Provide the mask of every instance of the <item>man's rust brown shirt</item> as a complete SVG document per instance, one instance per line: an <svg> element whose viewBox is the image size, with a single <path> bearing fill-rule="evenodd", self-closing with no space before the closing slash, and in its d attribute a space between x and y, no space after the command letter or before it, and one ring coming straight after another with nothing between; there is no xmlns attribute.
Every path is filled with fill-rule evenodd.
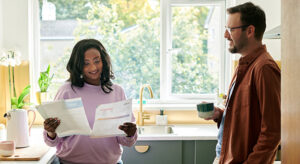
<svg viewBox="0 0 300 164"><path fill-rule="evenodd" d="M230 99L228 99L225 118L221 153L220 158L220 163L229 164L247 163L252 164L269 164L273 163L278 145L280 141L280 115L280 79L281 77L279 68L273 59L267 51L265 45L263 45L246 56L240 58L239 63L235 71L231 85L235 79L235 86ZM222 118L221 114L218 123L220 123Z"/></svg>

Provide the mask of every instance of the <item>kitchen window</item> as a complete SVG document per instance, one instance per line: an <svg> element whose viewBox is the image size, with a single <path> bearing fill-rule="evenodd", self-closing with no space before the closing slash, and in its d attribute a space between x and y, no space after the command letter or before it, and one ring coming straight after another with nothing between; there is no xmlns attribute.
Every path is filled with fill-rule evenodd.
<svg viewBox="0 0 300 164"><path fill-rule="evenodd" d="M140 86L147 83L151 85L154 95L154 100L148 102L163 103L188 103L214 99L217 93L225 92L225 70L226 60L224 52L225 45L223 37L225 17L225 0L213 0L207 1L197 0L105 0L100 2L96 0L85 0L76 2L70 1L48 0L40 0L40 55L37 67L43 72L50 63L54 78L49 90L52 99L57 90L68 78L68 73L65 68L74 44L82 38L96 38L102 42L111 56L113 68L116 78L113 82L121 85L124 89L128 98L138 99ZM145 98L149 97L148 92L144 92Z"/></svg>
<svg viewBox="0 0 300 164"><path fill-rule="evenodd" d="M177 0L165 0L162 5L165 10L162 10L162 38L161 47L162 51L161 56L162 61L161 90L161 96L163 100L169 100L185 102L193 102L192 99L199 103L199 99L212 100L215 98L218 93L224 93L225 79L225 61L224 48L225 46L223 37L225 17L225 1L211 1Z"/></svg>

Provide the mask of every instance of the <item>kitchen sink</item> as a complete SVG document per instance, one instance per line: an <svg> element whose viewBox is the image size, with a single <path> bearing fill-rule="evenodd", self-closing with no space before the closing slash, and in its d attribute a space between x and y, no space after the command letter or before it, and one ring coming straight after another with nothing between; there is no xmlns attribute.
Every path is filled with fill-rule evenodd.
<svg viewBox="0 0 300 164"><path fill-rule="evenodd" d="M139 126L138 129L138 134L143 135L160 135L164 134L162 135L169 134L174 134L173 127L174 126L166 125L157 125L155 126Z"/></svg>

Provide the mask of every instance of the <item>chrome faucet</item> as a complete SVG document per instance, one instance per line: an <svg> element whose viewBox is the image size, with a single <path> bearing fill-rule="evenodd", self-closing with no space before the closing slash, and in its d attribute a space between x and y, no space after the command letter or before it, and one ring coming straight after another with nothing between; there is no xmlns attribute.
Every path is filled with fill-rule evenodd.
<svg viewBox="0 0 300 164"><path fill-rule="evenodd" d="M143 91L145 87L148 88L148 89L150 93L150 98L153 98L153 94L152 89L149 84L145 84L141 86L140 91L140 98L139 96L140 102L140 106L139 113L138 117L139 115L138 124L139 126L143 126L144 124L144 119L150 119L150 114L145 114L143 111Z"/></svg>

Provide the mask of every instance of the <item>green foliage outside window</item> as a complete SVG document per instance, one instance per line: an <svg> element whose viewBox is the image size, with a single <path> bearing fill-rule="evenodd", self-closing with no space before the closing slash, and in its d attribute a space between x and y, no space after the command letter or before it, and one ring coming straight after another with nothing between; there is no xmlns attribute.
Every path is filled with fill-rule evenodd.
<svg viewBox="0 0 300 164"><path fill-rule="evenodd" d="M207 94L212 93L217 89L218 82L208 71L207 64L208 54L202 51L206 48L206 42L208 37L207 33L207 29L204 28L204 23L208 14L209 9L205 7L180 8L174 7L172 11L173 17L172 21L173 31L173 42L171 47L181 49L178 53L172 55L172 93L179 94L193 93L194 94Z"/></svg>

